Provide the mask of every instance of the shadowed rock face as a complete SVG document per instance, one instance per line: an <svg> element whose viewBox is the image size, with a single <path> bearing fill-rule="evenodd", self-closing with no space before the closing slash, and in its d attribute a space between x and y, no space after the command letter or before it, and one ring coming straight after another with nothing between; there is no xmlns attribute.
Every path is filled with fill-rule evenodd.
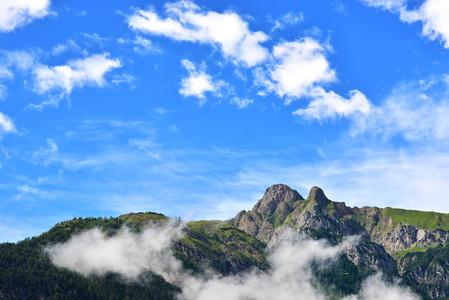
<svg viewBox="0 0 449 300"><path fill-rule="evenodd" d="M326 205L331 202L326 196L321 188L314 186L310 191L308 196L307 199L308 200L313 200L319 205Z"/></svg>

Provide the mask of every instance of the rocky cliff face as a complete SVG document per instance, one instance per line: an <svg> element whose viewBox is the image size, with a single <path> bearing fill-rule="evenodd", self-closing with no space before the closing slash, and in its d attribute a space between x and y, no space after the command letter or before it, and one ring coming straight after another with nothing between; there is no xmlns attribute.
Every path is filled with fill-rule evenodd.
<svg viewBox="0 0 449 300"><path fill-rule="evenodd" d="M318 187L313 187L305 200L298 192L283 184L277 184L267 189L264 195L250 211L242 211L229 222L254 237L265 242L270 246L277 243L279 237L287 229L307 237L318 238L325 238L332 243L338 243L344 235L358 235L362 237L362 241L358 245L347 250L346 255L349 260L357 266L361 268L401 275L408 280L423 287L423 292L433 299L444 298L449 292L437 286L446 286L449 279L449 249L446 261L437 260L428 265L416 263L423 260L423 252L414 251L442 247L449 241L449 215L426 212L408 211L399 209L370 207L356 208L347 207L344 202L334 202L328 199L323 190Z"/></svg>

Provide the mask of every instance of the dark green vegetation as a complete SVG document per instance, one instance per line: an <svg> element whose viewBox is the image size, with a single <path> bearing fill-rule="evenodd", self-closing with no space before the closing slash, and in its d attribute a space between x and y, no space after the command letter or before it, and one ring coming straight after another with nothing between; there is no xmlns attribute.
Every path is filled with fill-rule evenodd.
<svg viewBox="0 0 449 300"><path fill-rule="evenodd" d="M266 269L268 266L264 252L265 244L226 222L220 221L198 221L188 223L186 230L185 228L186 235L183 239L174 243L175 257L182 261L185 268L190 269L196 273L207 268L211 268L223 275L235 274L255 266L261 269Z"/></svg>
<svg viewBox="0 0 449 300"><path fill-rule="evenodd" d="M93 218L75 219L57 224L49 231L37 237L25 240L15 244L9 243L0 244L0 299L174 299L173 295L180 290L176 287L169 284L159 275L147 272L141 276L141 280L148 284L134 283L127 283L114 274L110 274L101 277L97 276L85 277L80 274L64 269L58 269L50 261L48 257L42 250L44 246L66 241L74 234L90 228L100 227L112 235L124 224L123 218ZM162 215L147 213L147 219L160 220ZM133 222L128 224L133 227Z"/></svg>
<svg viewBox="0 0 449 300"><path fill-rule="evenodd" d="M171 248L175 257L181 261L184 269L195 277L210 269L224 276L236 274L255 268L269 270L267 255L271 249L267 244L276 244L279 236L286 230L314 239L326 239L330 245L337 245L348 235L359 235L361 239L357 245L350 248L340 255L336 262L327 264L325 268L321 266L311 266L317 279L316 287L329 295L330 300L358 292L364 279L378 271L382 272L387 281L402 277L402 283L410 287L424 299L448 299L449 292L449 215L445 214L376 207L350 208L343 203L330 201L321 189L314 187L306 199L285 185L276 185L269 188L262 199L249 211L243 211L230 221L202 221L190 222L183 228L184 234L182 239L174 241ZM57 224L50 230L37 237L29 238L16 244L8 243L0 244L0 299L175 299L180 289L164 280L161 276L147 271L140 276L138 283L126 281L117 274L87 277L75 272L54 267L43 250L46 246L66 241L75 235L92 228L100 228L109 236L114 236L123 226L137 234L149 223L157 226L172 222L179 225L180 220L173 220L160 214L150 213L131 213L115 218L77 218Z"/></svg>
<svg viewBox="0 0 449 300"><path fill-rule="evenodd" d="M150 222L160 224L168 222L170 219L160 214L152 213L132 213L115 218L76 218L72 220L59 223L49 231L37 237L30 238L15 244L11 243L0 244L0 299L174 299L174 295L181 290L168 283L159 275L148 272L142 274L138 284L126 282L116 274L109 274L105 276L92 276L88 278L69 270L56 268L51 262L43 250L45 246L67 241L73 235L95 227L99 227L110 236L115 235L122 226L126 226L135 233L139 233L143 227ZM185 268L197 273L207 268L211 268L224 275L234 274L254 266L264 269L268 267L264 252L266 245L242 231L225 222L217 221L200 221L189 223L185 230L185 235L183 239L174 243L173 248L175 256L182 261Z"/></svg>

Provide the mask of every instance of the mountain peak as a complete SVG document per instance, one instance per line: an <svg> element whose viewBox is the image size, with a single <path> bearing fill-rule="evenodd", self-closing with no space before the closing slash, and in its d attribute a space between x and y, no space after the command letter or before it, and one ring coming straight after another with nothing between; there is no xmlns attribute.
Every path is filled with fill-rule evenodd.
<svg viewBox="0 0 449 300"><path fill-rule="evenodd" d="M328 204L330 201L327 197L322 189L316 186L313 186L308 195L307 200L313 200L317 202L317 204Z"/></svg>
<svg viewBox="0 0 449 300"><path fill-rule="evenodd" d="M276 210L279 204L286 201L290 201L303 200L304 198L295 190L284 184L276 184L266 189L265 193L262 199L254 206L253 210L266 215L271 216Z"/></svg>

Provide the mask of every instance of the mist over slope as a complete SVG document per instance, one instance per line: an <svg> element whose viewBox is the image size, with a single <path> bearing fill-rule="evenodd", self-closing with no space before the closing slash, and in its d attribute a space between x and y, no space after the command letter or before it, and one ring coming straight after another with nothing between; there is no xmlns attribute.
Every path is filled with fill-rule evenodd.
<svg viewBox="0 0 449 300"><path fill-rule="evenodd" d="M132 213L115 218L77 218L57 224L49 231L39 236L15 244L5 243L0 245L0 297L8 299L96 298L163 299L345 299L443 299L449 295L447 286L449 253L446 247L448 216L444 214L372 207L350 208L343 203L329 200L320 188L314 186L306 199L286 185L278 184L269 188L251 211L242 211L233 219L226 221L197 221L185 223L154 213Z"/></svg>

